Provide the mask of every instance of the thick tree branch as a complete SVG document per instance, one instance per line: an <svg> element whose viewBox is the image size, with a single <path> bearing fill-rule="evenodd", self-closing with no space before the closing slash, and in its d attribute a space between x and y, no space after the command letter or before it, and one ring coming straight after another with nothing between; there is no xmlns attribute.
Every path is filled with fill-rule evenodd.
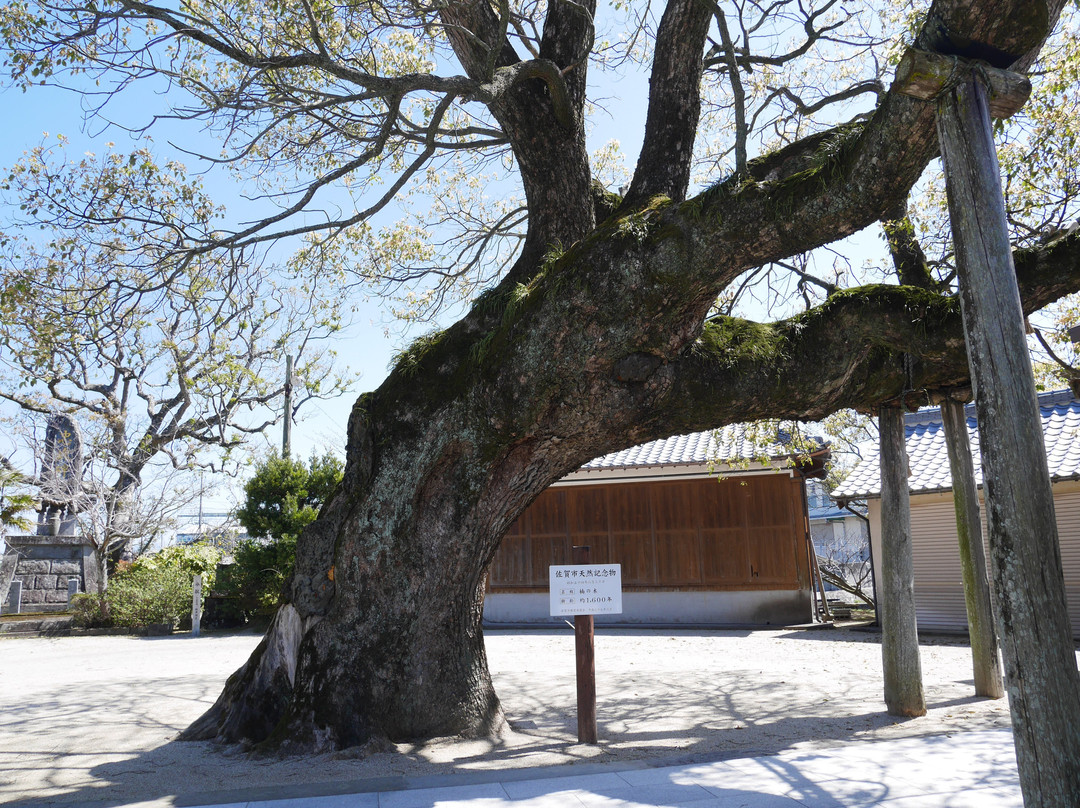
<svg viewBox="0 0 1080 808"><path fill-rule="evenodd" d="M559 66L565 78L566 91L575 109L584 109L586 86L585 64L593 47L595 38L594 17L596 9L595 0L560 0L550 4L544 23L540 52L541 56Z"/></svg>
<svg viewBox="0 0 1080 808"><path fill-rule="evenodd" d="M745 172L747 161L747 141L748 135L745 104L745 90L740 76L736 53L724 12L720 7L716 5L714 12L721 38L721 43L728 68L727 73L731 86L735 120L735 172L740 175Z"/></svg>
<svg viewBox="0 0 1080 808"><path fill-rule="evenodd" d="M846 407L871 412L883 401L895 399L907 388L926 390L931 398L951 388L970 386L959 304L955 298L913 287L875 286L847 290L831 297L826 303L800 316L773 324L760 324L734 318L721 318L708 324L701 338L674 369L663 420L677 420L685 431L704 429L739 420L769 417L814 420ZM1025 313L1030 313L1080 289L1080 234L1073 234L1044 246L1015 251L1014 258ZM908 379L902 358L905 353L915 359L913 377Z"/></svg>
<svg viewBox="0 0 1080 808"><path fill-rule="evenodd" d="M700 112L700 86L705 42L712 16L712 4L698 0L669 0L658 29L650 81L650 92L643 144L631 184L624 200L624 210L652 196L663 194L676 201L684 200L689 182L691 160Z"/></svg>
<svg viewBox="0 0 1080 808"><path fill-rule="evenodd" d="M585 61L593 38L592 15L595 4L591 1L581 4L554 3L548 6L548 16L537 65L546 65L542 80L517 80L510 91L488 100L488 107L505 132L516 157L529 209L528 230L520 258L510 273L511 283L522 281L537 271L544 255L555 245L568 245L586 235L594 224L590 192L590 173L584 133L584 91L587 74ZM476 44L476 38L492 44L502 29L500 21L489 3L472 1L447 4L440 13L449 26L448 32L457 57L470 76L477 76L485 64L486 52ZM499 69L520 70L520 61L505 38L500 49ZM477 37L471 38L454 34L460 30L471 30ZM527 76L541 76L536 69Z"/></svg>
<svg viewBox="0 0 1080 808"><path fill-rule="evenodd" d="M915 234L914 227L908 215L907 204L905 199L888 211L882 219L882 224L900 285L916 286L924 288L933 288L935 283L926 258Z"/></svg>

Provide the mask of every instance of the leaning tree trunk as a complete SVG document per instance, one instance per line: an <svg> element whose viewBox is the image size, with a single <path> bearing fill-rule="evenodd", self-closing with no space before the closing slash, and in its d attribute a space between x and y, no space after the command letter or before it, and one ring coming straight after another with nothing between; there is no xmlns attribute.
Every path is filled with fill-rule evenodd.
<svg viewBox="0 0 1080 808"><path fill-rule="evenodd" d="M188 732L190 737L209 732L225 740L266 740L286 750L315 751L356 745L377 734L399 739L419 736L490 733L502 723L501 711L488 675L480 621L485 567L505 527L503 513L482 491L491 462L472 455L467 416L451 405L443 412L412 412L392 424L357 407L350 425L349 476L318 522L306 531L298 545L297 569L292 582L292 602L281 611L252 661L230 682L216 709ZM520 495L501 486L496 497Z"/></svg>

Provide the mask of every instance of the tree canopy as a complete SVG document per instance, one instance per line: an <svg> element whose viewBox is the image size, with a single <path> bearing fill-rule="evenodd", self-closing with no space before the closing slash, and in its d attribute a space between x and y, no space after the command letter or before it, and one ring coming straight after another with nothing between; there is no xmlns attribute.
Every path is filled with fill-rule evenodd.
<svg viewBox="0 0 1080 808"><path fill-rule="evenodd" d="M304 527L316 519L318 512L341 480L342 463L334 454L327 453L320 457L313 454L306 463L274 454L257 464L253 476L244 484L245 500L237 510L237 519L251 537L295 541Z"/></svg>
<svg viewBox="0 0 1080 808"><path fill-rule="evenodd" d="M331 369L333 355L324 342L339 330L350 307L338 294L285 273L249 273L240 254L177 255L171 251L175 229L164 221L155 225L136 212L138 206L202 220L212 215L214 205L178 162L159 165L145 148L124 157L114 151L67 160L62 137L59 145L34 147L5 180L4 192L21 201L20 212L9 211L11 229L0 250L0 397L40 420L57 411L74 417L85 435L86 490L66 492L80 507L85 534L95 536L102 559L125 547L136 553L152 541L176 508L191 502L197 486L181 483L178 472L236 470L235 450L248 438L281 420L285 354L297 356L295 412L312 399L339 395L346 380ZM153 494L138 490L157 478ZM36 451L31 428L25 442Z"/></svg>

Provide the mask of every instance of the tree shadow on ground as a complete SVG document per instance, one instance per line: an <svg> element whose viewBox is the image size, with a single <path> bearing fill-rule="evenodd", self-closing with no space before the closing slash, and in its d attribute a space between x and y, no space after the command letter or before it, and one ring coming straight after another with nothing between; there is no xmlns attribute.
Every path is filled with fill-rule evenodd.
<svg viewBox="0 0 1080 808"><path fill-rule="evenodd" d="M798 754L810 748L860 746L862 741L899 738L1002 725L1000 718L977 712L983 703L959 680L931 684L927 693L934 719L900 719L884 714L880 690L879 650L872 641L859 648L849 645L840 664L813 653L819 632L781 638L779 666L740 651L737 633L690 632L673 635L651 633L598 636L598 711L601 742L597 747L577 744L573 654L558 668L547 663L542 676L526 661L539 648L563 655L573 641L564 634L515 636L492 673L512 727L500 737L482 740L444 739L396 746L396 751L351 750L343 753L284 759L257 757L207 743L178 743L174 735L216 698L221 683L201 677L164 675L152 681L121 678L97 682L75 704L59 693L39 697L0 717L0 734L27 742L0 744L0 769L48 768L36 793L58 803L108 800L118 803L182 795L178 804L228 800L231 794L245 800L287 796L291 788L311 794L399 788L426 775L451 775L461 783L515 768L555 765L562 774L575 774L597 763L658 766ZM773 777L797 794L812 784L778 757ZM79 751L61 753L47 739L50 725L69 728L65 747ZM149 749L126 742L126 733L160 733L161 743ZM628 653L641 636L656 636L645 655ZM734 773L714 788L742 789ZM804 658L788 652L799 648L813 652Z"/></svg>

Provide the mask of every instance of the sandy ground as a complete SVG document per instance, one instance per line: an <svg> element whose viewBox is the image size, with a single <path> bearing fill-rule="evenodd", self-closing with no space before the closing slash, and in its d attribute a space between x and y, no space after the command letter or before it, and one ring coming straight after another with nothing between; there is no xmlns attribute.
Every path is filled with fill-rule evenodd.
<svg viewBox="0 0 1080 808"><path fill-rule="evenodd" d="M566 630L488 632L487 645L493 677L511 726L499 739L476 741L447 739L382 751L354 751L301 759L259 759L208 743L178 743L174 736L213 703L226 677L244 661L259 639L253 635L151 638L87 637L0 640L0 802L134 801L181 795L288 784L336 782L379 776L441 774L488 769L647 759L668 762L715 758L1010 725L1006 701L974 699L969 649L962 639L943 638L923 642L921 653L929 715L907 721L885 715L881 694L881 655L878 635L847 630L689 631L599 629L596 640L599 746L577 745L573 632Z"/></svg>

